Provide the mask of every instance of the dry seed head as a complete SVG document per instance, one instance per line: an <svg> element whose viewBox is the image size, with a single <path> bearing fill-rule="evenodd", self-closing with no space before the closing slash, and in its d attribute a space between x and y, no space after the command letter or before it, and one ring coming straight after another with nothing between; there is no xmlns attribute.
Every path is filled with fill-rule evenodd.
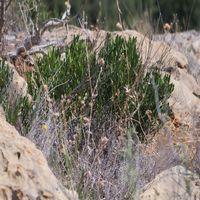
<svg viewBox="0 0 200 200"><path fill-rule="evenodd" d="M119 97L120 93L120 92L119 88L116 93L115 91L115 96L118 97Z"/></svg>
<svg viewBox="0 0 200 200"><path fill-rule="evenodd" d="M97 157L97 162L100 166L101 162L100 157Z"/></svg>
<svg viewBox="0 0 200 200"><path fill-rule="evenodd" d="M84 100L86 100L88 96L88 95L87 91L84 95Z"/></svg>
<svg viewBox="0 0 200 200"><path fill-rule="evenodd" d="M147 110L146 113L147 116L150 121L152 120L152 111L151 110Z"/></svg>
<svg viewBox="0 0 200 200"><path fill-rule="evenodd" d="M125 88L125 92L127 96L129 96L131 92L131 90L127 85Z"/></svg>
<svg viewBox="0 0 200 200"><path fill-rule="evenodd" d="M116 27L118 30L123 31L123 28L121 23L119 22L117 22Z"/></svg>
<svg viewBox="0 0 200 200"><path fill-rule="evenodd" d="M69 0L65 1L65 5L67 9L71 9L71 5L69 1L67 1Z"/></svg>
<svg viewBox="0 0 200 200"><path fill-rule="evenodd" d="M65 2L65 8L66 6L65 11L62 17L62 20L67 20L69 18L71 9L71 6L68 0L66 1Z"/></svg>
<svg viewBox="0 0 200 200"><path fill-rule="evenodd" d="M71 102L71 101L68 97L67 102L69 105Z"/></svg>
<svg viewBox="0 0 200 200"><path fill-rule="evenodd" d="M73 135L73 140L76 140L78 136L78 134L74 134L76 135Z"/></svg>
<svg viewBox="0 0 200 200"><path fill-rule="evenodd" d="M27 98L29 105L33 103L32 102L33 100L31 95L29 94L28 93Z"/></svg>
<svg viewBox="0 0 200 200"><path fill-rule="evenodd" d="M85 105L85 101L83 100L81 100L81 105Z"/></svg>
<svg viewBox="0 0 200 200"><path fill-rule="evenodd" d="M106 136L102 138L101 139L101 143L102 145L106 145L109 140Z"/></svg>
<svg viewBox="0 0 200 200"><path fill-rule="evenodd" d="M48 86L49 85L45 84L43 86L44 91L47 92L48 92Z"/></svg>
<svg viewBox="0 0 200 200"><path fill-rule="evenodd" d="M84 117L83 116L83 120L85 124L87 124L91 123L91 122L90 118Z"/></svg>
<svg viewBox="0 0 200 200"><path fill-rule="evenodd" d="M52 101L52 100L48 95L46 99L47 101L47 102L51 103Z"/></svg>
<svg viewBox="0 0 200 200"><path fill-rule="evenodd" d="M105 186L105 181L101 178L100 178L97 183L100 189L103 189Z"/></svg>
<svg viewBox="0 0 200 200"><path fill-rule="evenodd" d="M92 94L92 99L95 99L98 95L99 94Z"/></svg>
<svg viewBox="0 0 200 200"><path fill-rule="evenodd" d="M66 53L62 53L60 58L62 62L63 61L66 59Z"/></svg>
<svg viewBox="0 0 200 200"><path fill-rule="evenodd" d="M92 101L91 103L90 101L89 106L92 107L93 105Z"/></svg>
<svg viewBox="0 0 200 200"><path fill-rule="evenodd" d="M59 117L60 116L59 112L54 112L50 110L54 118L55 117Z"/></svg>
<svg viewBox="0 0 200 200"><path fill-rule="evenodd" d="M97 61L97 64L101 66L104 66L105 64L105 60L103 58L99 58Z"/></svg>
<svg viewBox="0 0 200 200"><path fill-rule="evenodd" d="M169 23L165 23L163 26L164 31L169 32L171 29L171 25Z"/></svg>
<svg viewBox="0 0 200 200"><path fill-rule="evenodd" d="M85 174L85 176L89 177L90 179L92 176L92 175L91 171L87 171Z"/></svg>
<svg viewBox="0 0 200 200"><path fill-rule="evenodd" d="M68 1L65 2L66 9L66 13L68 17L70 16L71 6L70 2Z"/></svg>
<svg viewBox="0 0 200 200"><path fill-rule="evenodd" d="M68 140L68 144L71 144L69 145L73 144L73 141L72 140Z"/></svg>
<svg viewBox="0 0 200 200"><path fill-rule="evenodd" d="M80 96L78 96L78 99L81 100L83 98Z"/></svg>

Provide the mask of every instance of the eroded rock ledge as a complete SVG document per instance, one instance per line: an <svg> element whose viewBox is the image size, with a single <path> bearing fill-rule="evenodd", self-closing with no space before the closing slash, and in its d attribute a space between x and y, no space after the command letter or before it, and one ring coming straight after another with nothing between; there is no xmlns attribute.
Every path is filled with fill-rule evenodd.
<svg viewBox="0 0 200 200"><path fill-rule="evenodd" d="M200 197L200 180L198 176L190 171L181 166L178 166L174 167L164 171L158 175L156 177L153 181L146 185L140 196L140 200L173 200L171 199L180 200L199 199Z"/></svg>
<svg viewBox="0 0 200 200"><path fill-rule="evenodd" d="M19 135L15 128L6 122L2 108L0 106L0 199L3 200L15 199L16 200L56 200L76 200L77 196L75 192L69 191L62 187L49 168L45 159L41 151L38 150L32 142L25 138Z"/></svg>

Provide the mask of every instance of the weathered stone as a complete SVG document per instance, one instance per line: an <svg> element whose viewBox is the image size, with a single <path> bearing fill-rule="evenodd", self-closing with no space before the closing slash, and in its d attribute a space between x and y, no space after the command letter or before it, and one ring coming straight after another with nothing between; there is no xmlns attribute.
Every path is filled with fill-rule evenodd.
<svg viewBox="0 0 200 200"><path fill-rule="evenodd" d="M68 200L74 200L78 198L75 192L69 191L63 188L53 174L49 168L45 159L42 153L36 148L34 144L24 137L20 136L14 127L6 122L2 108L0 110L0 199L3 200L17 199L20 200L24 199L31 200L35 199Z"/></svg>
<svg viewBox="0 0 200 200"><path fill-rule="evenodd" d="M174 199L179 200L200 199L200 180L198 176L190 171L181 166L177 166L170 169L164 171L157 175L155 179L145 186L141 193L140 198L140 200L170 200Z"/></svg>
<svg viewBox="0 0 200 200"><path fill-rule="evenodd" d="M158 64L159 67L161 65L159 64L165 65L169 65L175 67L183 68L187 68L188 64L188 61L185 55L171 48L167 43L163 42L150 40L149 38L138 32L133 30L125 30L127 31L117 32L113 32L114 36L119 35L126 38L127 39L131 37L136 37L137 39L137 44L138 52L139 50L141 56L142 62L143 63L147 64L149 66L154 64Z"/></svg>
<svg viewBox="0 0 200 200"><path fill-rule="evenodd" d="M186 68L188 65L188 61L184 54L181 53L171 48L166 42L154 41L150 39L146 36L134 30L126 30L124 31L120 31L110 32L110 33L114 38L118 35L123 37L127 39L131 37L136 37L137 39L137 46L138 50L140 53L142 62L148 65L149 66L153 64L160 64L162 61L162 64L166 65L170 65L174 67ZM70 27L71 30L69 31L67 41L66 39L66 44L70 42L73 39L74 35L79 35L81 39L86 39L95 44L93 48L97 51L101 49L101 48L104 44L106 36L108 32L104 31L105 30L93 31L87 30L75 27ZM67 31L63 28L59 28L54 32L48 32L48 31L43 35L44 39L48 40L50 38L54 39L60 37L64 37Z"/></svg>
<svg viewBox="0 0 200 200"><path fill-rule="evenodd" d="M195 53L200 53L200 39L197 40L192 43L192 48Z"/></svg>

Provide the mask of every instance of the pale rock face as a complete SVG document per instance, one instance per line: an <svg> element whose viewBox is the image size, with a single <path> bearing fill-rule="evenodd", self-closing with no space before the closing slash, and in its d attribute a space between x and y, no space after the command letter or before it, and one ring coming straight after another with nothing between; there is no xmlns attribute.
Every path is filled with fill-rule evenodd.
<svg viewBox="0 0 200 200"><path fill-rule="evenodd" d="M0 191L0 199L7 199L2 195L7 195L8 199L14 196L23 194L24 199L36 199L38 196L42 199L49 195L48 199L70 199L69 195L73 195L73 193L64 193L57 183L57 181L49 169L43 156L30 141L18 135L17 131L10 125L5 120L0 113ZM185 55L173 49L171 45L161 41L154 41L134 30L127 30L110 33L115 37L119 35L127 39L130 37L137 37L137 48L140 53L142 63L147 65L147 67L156 64L166 67L172 67L171 80L175 88L169 100L170 105L175 116L183 126L187 125L187 136L192 136L190 129L193 133L196 127L199 134L200 126L200 87L193 76L188 73L187 69L188 65L188 61ZM162 172L150 183L146 186L141 195L141 200L150 200L187 199L200 199L199 189L200 181L197 176L186 170L180 165ZM95 50L99 50L103 46L107 32L102 30L98 31L93 31L82 29L75 27L70 27L66 43L68 43L73 39L74 35L80 35L80 39L88 39L92 42L95 42ZM24 79L15 72L13 82L10 87L10 96L14 96L16 90L20 96L26 95L27 89L27 85ZM65 37L66 32L65 28L60 28L53 32L45 32L44 38L52 40ZM200 55L200 42L196 41L192 46L195 53ZM162 150L164 147L168 148L169 141L166 138L166 144L163 144L163 137L160 138L162 142L158 145ZM165 152L159 157L163 158L157 161L163 167L162 159L166 160ZM170 133L175 131L168 126ZM194 147L196 144L196 138L193 138ZM188 146L190 153L192 147ZM194 116L197 121L194 123ZM190 158L184 153L183 155Z"/></svg>
<svg viewBox="0 0 200 200"><path fill-rule="evenodd" d="M199 199L200 197L200 178L195 174L181 166L178 166L171 168L162 172L155 177L155 179L145 186L140 195L140 200L173 200L171 199L180 200Z"/></svg>
<svg viewBox="0 0 200 200"><path fill-rule="evenodd" d="M150 40L149 38L138 32L133 30L127 30L119 32L114 32L114 36L119 35L124 37L127 39L130 37L136 37L137 39L137 47L139 52L140 52L142 63L147 63L148 65L149 66L155 64L169 65L173 67L186 68L187 68L188 64L188 61L185 55L171 48L167 43L163 42Z"/></svg>
<svg viewBox="0 0 200 200"><path fill-rule="evenodd" d="M69 191L63 188L48 167L47 162L44 157L42 153L36 148L34 144L27 139L19 135L14 127L7 123L5 120L4 114L1 107L0 112L0 200L9 200L13 199L22 200L34 200L38 199L53 200L76 200L77 196L75 192Z"/></svg>
<svg viewBox="0 0 200 200"><path fill-rule="evenodd" d="M187 71L182 69L178 69L177 72L179 74L172 74L171 79L171 81L174 85L174 90L169 100L170 105L175 115L179 115L183 124L187 124L191 127L193 120L193 114L197 113L199 116L200 112L200 87L197 83L194 77L187 72Z"/></svg>
<svg viewBox="0 0 200 200"><path fill-rule="evenodd" d="M148 64L148 66L154 64L162 62L162 64L167 65L172 65L170 66L175 67L186 68L188 65L188 61L186 57L181 53L171 48L166 42L154 41L150 39L146 36L134 30L123 30L125 31L120 31L110 32L111 35L115 37L118 35L123 37L127 39L127 41L129 37L136 37L137 39L137 47L139 52L140 52L142 63ZM79 28L71 26L69 26L69 30L68 37L66 41L66 44L70 42L73 39L74 35L79 35L81 40L82 39L86 39L92 42L95 44L94 49L98 52L104 44L105 39L108 32L104 31L105 30L92 31ZM66 32L67 31L63 28L58 28L55 32L49 33L51 32L47 32L43 35L44 39L47 38L45 39L51 38L52 40L55 38L61 37L61 38L65 36Z"/></svg>
<svg viewBox="0 0 200 200"><path fill-rule="evenodd" d="M195 53L200 53L200 39L198 39L192 43L192 47Z"/></svg>
<svg viewBox="0 0 200 200"><path fill-rule="evenodd" d="M192 48L194 52L198 62L199 65L200 63L200 39L195 40L192 44Z"/></svg>

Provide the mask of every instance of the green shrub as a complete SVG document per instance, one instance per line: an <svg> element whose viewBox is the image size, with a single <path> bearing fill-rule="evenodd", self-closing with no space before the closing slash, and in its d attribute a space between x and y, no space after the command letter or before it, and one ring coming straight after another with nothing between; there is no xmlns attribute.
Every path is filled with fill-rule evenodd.
<svg viewBox="0 0 200 200"><path fill-rule="evenodd" d="M167 74L163 75L160 72L158 68L152 68L150 71L145 74L141 80L139 85L136 91L138 95L139 108L138 112L134 115L133 119L135 119L140 123L137 123L136 129L138 132L147 134L151 133L158 128L159 128L159 123L160 121L158 108L159 108L161 113L159 114L169 113L170 109L168 104L167 101L171 94L174 89L174 85L170 82L170 75ZM155 81L155 84L158 90L158 101L159 99L158 105L155 98L155 89L153 85L152 81ZM144 139L142 138L146 136L141 134L139 139Z"/></svg>
<svg viewBox="0 0 200 200"><path fill-rule="evenodd" d="M7 121L18 128L19 130L25 134L28 130L28 127L30 127L30 120L29 122L30 117L29 116L31 112L32 114L32 109L31 105L28 101L28 97L17 97L14 102L10 102L8 98L9 96L9 86L13 78L13 73L10 67L6 64L4 60L0 60L0 103L3 107L5 112L6 118Z"/></svg>
<svg viewBox="0 0 200 200"><path fill-rule="evenodd" d="M15 124L17 120L20 108L20 104L19 106L18 102L14 102L14 105L13 104L12 106L10 101L9 103L8 95L9 96L8 92L9 86L11 82L13 77L13 73L10 67L6 64L4 60L0 60L0 103L3 107L6 115L6 119L12 124L15 125ZM14 106L14 108L13 110L13 106Z"/></svg>
<svg viewBox="0 0 200 200"><path fill-rule="evenodd" d="M7 90L9 85L12 80L12 74L11 70L7 64L5 64L5 61L1 59L0 60L0 104L4 104L6 100L7 96Z"/></svg>
<svg viewBox="0 0 200 200"><path fill-rule="evenodd" d="M85 43L77 38L75 38L72 44L66 50L66 55L63 61L61 58L61 54L60 49L52 48L45 57L38 59L37 64L37 69L36 73L32 74L27 74L28 85L29 91L33 96L37 95L38 90L45 85L48 85L49 92L50 96L54 97L56 100L61 98L62 95L66 94L70 94L75 87L80 83L83 78L85 68L86 64L86 47Z"/></svg>
<svg viewBox="0 0 200 200"><path fill-rule="evenodd" d="M139 139L144 141L147 134L152 133L157 129L160 122L157 107L159 107L161 113L166 113L170 110L167 101L174 87L170 82L170 75L162 75L158 68L154 67L147 70L142 64L136 48L136 38L131 38L127 41L121 37L118 36L114 39L108 34L104 47L100 51L98 56L90 50L89 46L86 42L75 37L71 44L66 48L64 53L61 57L61 49L52 48L47 55L37 60L37 71L27 75L29 93L35 98L42 95L44 84L48 89L48 95L58 103L70 100L68 103L65 103L65 114L66 120L70 119L72 115L78 118L89 115L91 102L93 106L93 117L102 119L105 113L110 113L115 120L122 120L125 127L134 126L138 134ZM158 98L159 102L156 102L154 88L152 83L153 79L158 90Z"/></svg>

